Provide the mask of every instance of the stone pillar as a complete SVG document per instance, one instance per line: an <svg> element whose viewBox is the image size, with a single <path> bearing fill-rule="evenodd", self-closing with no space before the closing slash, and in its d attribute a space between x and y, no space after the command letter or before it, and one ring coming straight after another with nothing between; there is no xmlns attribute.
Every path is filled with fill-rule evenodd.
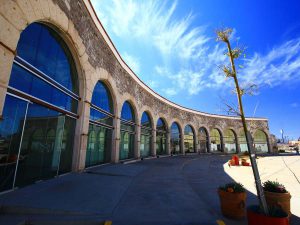
<svg viewBox="0 0 300 225"><path fill-rule="evenodd" d="M198 142L198 137L194 132L194 152L196 153L200 152L200 144L198 143L199 141Z"/></svg>
<svg viewBox="0 0 300 225"><path fill-rule="evenodd" d="M156 156L156 129L154 129L152 130L152 134L151 149L151 156Z"/></svg>
<svg viewBox="0 0 300 225"><path fill-rule="evenodd" d="M181 154L185 154L184 143L184 133L182 129L180 131L180 152Z"/></svg>
<svg viewBox="0 0 300 225"><path fill-rule="evenodd" d="M141 125L139 122L136 126L135 131L134 146L134 158L136 159L140 158L140 148L141 132Z"/></svg>
<svg viewBox="0 0 300 225"><path fill-rule="evenodd" d="M238 137L235 139L236 145L236 152L239 153L241 152L240 145Z"/></svg>
<svg viewBox="0 0 300 225"><path fill-rule="evenodd" d="M2 113L6 95L7 88L9 81L10 76L13 62L14 56L13 52L11 51L6 47L4 47L1 43L0 48L0 118L2 117ZM5 32L3 29L1 32Z"/></svg>
<svg viewBox="0 0 300 225"><path fill-rule="evenodd" d="M120 133L121 122L119 117L115 117L114 120L114 125L113 123L114 128L112 136L112 143L111 162L113 163L117 163L119 160L120 139L121 131Z"/></svg>
<svg viewBox="0 0 300 225"><path fill-rule="evenodd" d="M79 114L80 116L76 124L76 128L74 142L73 162L72 166L72 170L75 171L80 171L84 169L85 167L86 152L87 148L88 135L89 127L90 107L90 103L86 101L80 103L82 107L79 110Z"/></svg>
<svg viewBox="0 0 300 225"><path fill-rule="evenodd" d="M167 132L166 135L166 149L167 155L170 155L171 153L171 141L170 143L171 137L170 132Z"/></svg>

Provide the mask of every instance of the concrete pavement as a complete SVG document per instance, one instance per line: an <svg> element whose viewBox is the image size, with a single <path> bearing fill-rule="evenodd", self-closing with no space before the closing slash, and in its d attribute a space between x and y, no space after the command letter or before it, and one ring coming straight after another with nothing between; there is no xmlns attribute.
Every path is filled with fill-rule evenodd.
<svg viewBox="0 0 300 225"><path fill-rule="evenodd" d="M241 176L241 171L245 171L245 167L229 168L226 163L231 156L215 155L189 155L145 160L130 164L118 164L101 166L89 169L82 173L73 173L26 187L0 196L0 203L1 207L0 224L17 224L27 220L33 221L32 224L54 224L54 221L67 224L81 224L99 224L99 221L112 220L114 225L164 224L177 225L216 224L216 219L223 219L227 225L247 224L246 220L236 221L228 220L221 215L217 190L219 185L235 180L251 183L251 174ZM248 192L247 204L257 203L255 194ZM298 196L300 191L298 188Z"/></svg>

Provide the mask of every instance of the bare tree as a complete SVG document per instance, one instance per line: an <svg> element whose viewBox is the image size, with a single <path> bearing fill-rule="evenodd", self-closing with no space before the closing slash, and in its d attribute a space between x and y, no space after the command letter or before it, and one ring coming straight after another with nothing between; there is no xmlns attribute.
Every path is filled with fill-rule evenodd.
<svg viewBox="0 0 300 225"><path fill-rule="evenodd" d="M259 203L265 214L267 215L269 214L267 205L263 190L257 165L253 148L253 143L252 138L248 130L243 108L242 100L242 96L248 92L252 92L253 88L257 87L254 85L244 89L240 88L237 76L237 73L235 65L235 61L243 54L244 50L240 47L236 47L232 49L230 42L230 38L233 30L230 28L217 29L216 33L217 37L217 41L223 41L227 46L228 53L227 51L226 55L230 58L230 65L224 65L220 67L224 73L227 78L233 78L235 86L235 92L237 96L238 104L238 109L235 109L229 105L226 105L232 113L234 112L241 117L242 125L243 123L243 128L246 138L247 145L251 163L252 168L255 180Z"/></svg>

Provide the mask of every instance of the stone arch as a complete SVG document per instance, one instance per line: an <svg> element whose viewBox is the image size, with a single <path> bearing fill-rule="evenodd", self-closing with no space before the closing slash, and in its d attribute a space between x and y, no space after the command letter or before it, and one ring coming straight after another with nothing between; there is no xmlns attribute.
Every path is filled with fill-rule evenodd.
<svg viewBox="0 0 300 225"><path fill-rule="evenodd" d="M152 129L155 129L156 125L154 119L153 114L149 106L145 105L140 109L139 110L139 121L141 121L143 113L146 112L148 114L151 124Z"/></svg>
<svg viewBox="0 0 300 225"><path fill-rule="evenodd" d="M139 123L139 115L138 106L137 102L136 102L134 97L133 97L129 94L128 93L124 93L122 97L120 99L119 103L119 107L118 107L119 109L118 114L115 115L119 118L121 118L121 114L122 108L124 104L126 101L129 102L133 110L135 119L134 123L138 125Z"/></svg>

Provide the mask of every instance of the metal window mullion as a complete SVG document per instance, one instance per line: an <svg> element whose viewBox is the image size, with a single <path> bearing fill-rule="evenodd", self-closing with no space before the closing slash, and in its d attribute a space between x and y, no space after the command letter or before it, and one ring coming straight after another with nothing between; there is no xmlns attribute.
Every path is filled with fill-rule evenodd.
<svg viewBox="0 0 300 225"><path fill-rule="evenodd" d="M114 115L102 109L91 103L91 108L102 113L107 115L108 116L112 118L114 117Z"/></svg>
<svg viewBox="0 0 300 225"><path fill-rule="evenodd" d="M110 129L114 129L114 127L103 123L100 123L96 121L90 119L89 122L94 125L105 127Z"/></svg>
<svg viewBox="0 0 300 225"><path fill-rule="evenodd" d="M15 171L13 180L13 184L12 188L14 189L15 188L15 184L16 178L19 162L21 149L22 145L23 137L25 126L26 121L27 117L28 107L29 103L27 100L27 103L25 113L22 129L21 137L19 146L17 159Z"/></svg>
<svg viewBox="0 0 300 225"><path fill-rule="evenodd" d="M18 65L32 74L45 82L49 84L55 88L59 90L70 97L78 101L81 98L57 82L52 79L48 76L34 67L28 63L26 62L25 66L23 61L23 64L22 61L20 62L15 59L14 62L14 63ZM34 69L33 71L30 67L33 67ZM15 58L19 58L18 56ZM28 67L29 64L29 69ZM34 71L35 70L37 71Z"/></svg>

